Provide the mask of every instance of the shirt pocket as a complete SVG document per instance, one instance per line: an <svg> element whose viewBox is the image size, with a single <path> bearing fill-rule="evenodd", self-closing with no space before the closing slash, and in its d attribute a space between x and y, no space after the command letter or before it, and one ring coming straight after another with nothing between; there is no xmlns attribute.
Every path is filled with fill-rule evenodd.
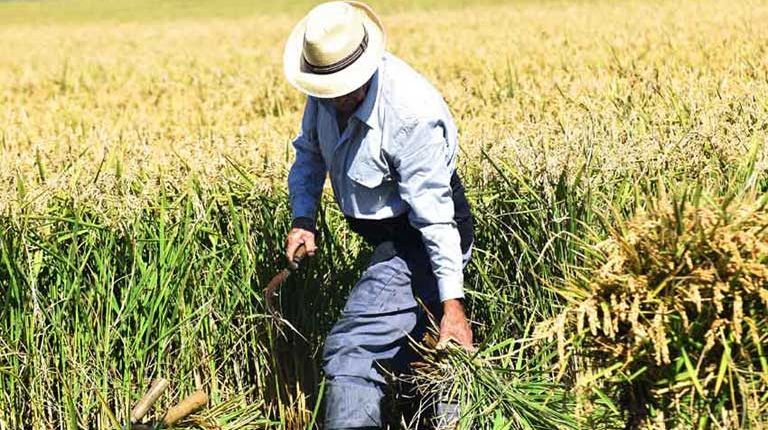
<svg viewBox="0 0 768 430"><path fill-rule="evenodd" d="M366 188L373 189L385 182L391 179L389 174L389 170L387 166L381 166L368 160L355 160L348 170L347 175L354 182Z"/></svg>
<svg viewBox="0 0 768 430"><path fill-rule="evenodd" d="M369 189L375 189L384 182L391 181L392 178L388 163L383 159L381 151L381 133L372 129L365 132L362 138L354 139L357 143L357 149L352 151L354 155L347 170L347 177L357 184Z"/></svg>

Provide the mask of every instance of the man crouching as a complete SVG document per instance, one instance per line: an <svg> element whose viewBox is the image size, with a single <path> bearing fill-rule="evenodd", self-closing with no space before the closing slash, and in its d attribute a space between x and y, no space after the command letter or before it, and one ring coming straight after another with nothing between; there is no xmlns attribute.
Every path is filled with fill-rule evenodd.
<svg viewBox="0 0 768 430"><path fill-rule="evenodd" d="M471 350L473 334L463 309L463 269L469 259L473 235L472 219L463 187L455 168L458 149L456 126L441 95L426 79L394 55L385 51L385 34L380 19L365 3L336 1L318 5L293 29L284 52L284 71L288 81L308 96L299 135L293 143L297 154L288 179L293 222L285 244L288 260L303 243L311 256L315 251L315 217L327 173L337 202L352 229L374 247L373 258L349 296L342 314L325 341L323 360L328 384L326 399L326 429L377 428L382 426L381 407L385 377L377 364L384 362L404 368L408 337L425 333L426 314L416 301L420 299L440 322L440 343L454 341Z"/></svg>

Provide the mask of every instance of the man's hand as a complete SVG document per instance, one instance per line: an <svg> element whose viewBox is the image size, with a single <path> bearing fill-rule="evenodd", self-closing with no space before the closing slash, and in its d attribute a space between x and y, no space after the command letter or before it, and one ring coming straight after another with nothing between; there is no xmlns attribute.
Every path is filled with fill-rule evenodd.
<svg viewBox="0 0 768 430"><path fill-rule="evenodd" d="M455 341L468 351L474 351L472 330L466 317L463 306L458 299L451 299L443 302L444 313L440 325L440 339L436 349L445 349L451 340Z"/></svg>
<svg viewBox="0 0 768 430"><path fill-rule="evenodd" d="M316 252L317 248L315 244L315 234L310 231L298 228L294 228L287 234L285 248L286 256L289 262L292 262L294 257L294 253L301 244L305 245L308 256L314 256Z"/></svg>

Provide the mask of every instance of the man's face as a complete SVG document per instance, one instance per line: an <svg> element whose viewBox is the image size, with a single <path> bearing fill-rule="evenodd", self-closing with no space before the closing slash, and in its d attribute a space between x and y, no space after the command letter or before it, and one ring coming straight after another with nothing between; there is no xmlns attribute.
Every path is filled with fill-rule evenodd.
<svg viewBox="0 0 768 430"><path fill-rule="evenodd" d="M365 99L369 85L367 82L365 85L352 92L342 96L338 97L332 99L332 102L337 112L344 114L350 114L354 112L360 104Z"/></svg>

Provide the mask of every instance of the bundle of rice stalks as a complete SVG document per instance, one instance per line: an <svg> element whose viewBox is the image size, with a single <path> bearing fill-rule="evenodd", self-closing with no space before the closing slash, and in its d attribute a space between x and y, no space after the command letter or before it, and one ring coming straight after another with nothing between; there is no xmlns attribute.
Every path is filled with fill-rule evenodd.
<svg viewBox="0 0 768 430"><path fill-rule="evenodd" d="M492 429L497 430L567 429L576 428L576 422L571 412L574 408L573 398L562 386L554 382L554 376L547 371L553 350L539 350L534 353L528 341L513 339L472 354L454 345L438 351L428 337L425 343L431 346L419 347L422 361L414 365L415 373L402 379L415 386L421 399L422 407L416 418L427 416L426 428L451 429ZM422 428L418 424L410 423L406 428ZM459 423L448 419L459 415Z"/></svg>
<svg viewBox="0 0 768 430"><path fill-rule="evenodd" d="M562 359L566 350L585 354L594 374L606 375L608 391L627 414L627 428L650 426L654 428L691 428L759 426L768 420L768 361L765 355L768 339L768 214L766 199L714 202L698 197L694 202L662 200L612 231L612 237L595 248L596 262L585 275L576 277L563 292L569 302L562 314L545 327L551 337L557 336Z"/></svg>

